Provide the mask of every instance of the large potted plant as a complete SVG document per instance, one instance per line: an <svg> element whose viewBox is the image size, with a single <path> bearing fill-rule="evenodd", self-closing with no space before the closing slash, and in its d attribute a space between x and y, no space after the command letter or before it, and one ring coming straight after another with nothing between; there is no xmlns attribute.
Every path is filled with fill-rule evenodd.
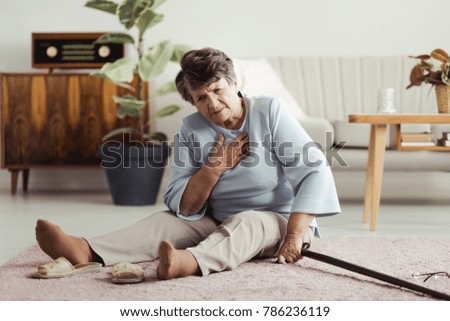
<svg viewBox="0 0 450 321"><path fill-rule="evenodd" d="M167 94L176 90L174 80L167 83L159 89L148 91L148 82L161 74L170 62L179 62L180 58L189 49L183 45L174 45L168 40L160 42L148 48L144 47L144 38L146 31L162 21L164 16L154 11L166 0L124 0L119 2L99 0L86 2L85 6L115 15L125 28L124 32L108 33L97 39L95 43L119 43L130 47L135 51L136 57L127 56L110 63L104 64L100 71L91 74L96 77L107 78L119 86L127 88L131 92L121 97L113 96L114 101L118 104L117 117L121 119L126 119L129 126L114 129L103 138L104 142L100 149L102 164L106 171L109 185L114 203L118 205L148 205L155 204L163 173L170 151L165 134L151 130L152 122L161 117L169 116L179 110L179 106L173 105L167 106L154 113L149 112L150 108L150 98Z"/></svg>
<svg viewBox="0 0 450 321"><path fill-rule="evenodd" d="M430 84L435 87L436 94L439 113L450 113L450 61L449 56L443 49L435 49L428 55L422 55L410 57L418 60L417 64L412 68L410 75L410 83L407 87L407 90L413 86L421 86L423 83Z"/></svg>

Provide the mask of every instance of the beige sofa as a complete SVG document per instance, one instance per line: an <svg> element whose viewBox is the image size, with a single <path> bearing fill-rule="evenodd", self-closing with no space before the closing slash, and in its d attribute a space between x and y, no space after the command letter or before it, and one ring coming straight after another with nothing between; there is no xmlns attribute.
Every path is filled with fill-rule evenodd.
<svg viewBox="0 0 450 321"><path fill-rule="evenodd" d="M335 158L331 163L332 171L365 171L367 163L370 124L348 124L348 115L358 113L376 113L376 94L378 88L395 88L396 96L395 108L398 113L437 113L437 109L435 95L430 86L414 87L408 90L405 89L409 82L409 73L415 62L412 58L397 56L399 57L275 57L251 59L235 59L239 88L248 94L264 94L282 96L293 116L299 121L315 141L338 152L344 162L337 162ZM385 160L385 171L450 171L450 154L443 152L422 151L408 152L387 149ZM442 131L450 131L450 125L415 124L402 126L402 132L433 131L436 137L440 137ZM326 134L331 135L327 145ZM338 146L344 146L341 150Z"/></svg>

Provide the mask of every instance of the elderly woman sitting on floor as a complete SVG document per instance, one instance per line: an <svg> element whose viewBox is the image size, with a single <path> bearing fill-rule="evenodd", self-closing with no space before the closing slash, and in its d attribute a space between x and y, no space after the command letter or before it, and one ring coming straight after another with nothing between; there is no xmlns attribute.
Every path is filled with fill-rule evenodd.
<svg viewBox="0 0 450 321"><path fill-rule="evenodd" d="M313 235L319 236L316 217L337 214L340 209L333 178L324 156L298 122L290 116L279 99L265 96L249 97L238 92L232 60L223 52L210 48L187 52L181 60L181 70L176 78L177 88L182 97L196 107L197 112L185 118L175 142L170 178L164 201L170 210L156 213L130 226L104 235L86 239L67 235L57 226L45 220L38 220L36 228L36 236L41 249L54 259L63 256L73 264L95 262L110 265L120 262L140 262L158 259L157 276L162 279L207 274L233 269L252 258L277 257L280 263L292 263L301 259L301 249L304 242L310 243Z"/></svg>

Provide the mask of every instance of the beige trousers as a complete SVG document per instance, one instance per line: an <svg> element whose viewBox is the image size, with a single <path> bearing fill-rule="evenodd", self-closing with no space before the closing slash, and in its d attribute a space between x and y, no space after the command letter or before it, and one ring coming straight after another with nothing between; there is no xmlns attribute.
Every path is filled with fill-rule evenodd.
<svg viewBox="0 0 450 321"><path fill-rule="evenodd" d="M106 265L112 265L120 261L133 262L151 261L158 258L158 251L159 243L163 240L168 240L178 249L186 249L192 252L198 263L203 275L221 271L234 269L241 264L255 258L264 258L276 256L286 233L287 219L278 213L265 211L247 211L239 213L228 218L219 225L206 215L200 220L191 222L179 218L169 211L158 212L127 227L101 236L87 239L90 246L103 260ZM311 242L313 233L311 232L305 236L305 241Z"/></svg>

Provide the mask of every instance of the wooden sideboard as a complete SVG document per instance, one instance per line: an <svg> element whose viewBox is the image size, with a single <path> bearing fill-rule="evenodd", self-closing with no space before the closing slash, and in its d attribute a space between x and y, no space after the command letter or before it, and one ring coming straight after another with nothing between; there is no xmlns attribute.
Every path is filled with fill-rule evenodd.
<svg viewBox="0 0 450 321"><path fill-rule="evenodd" d="M127 121L116 119L117 107L111 96L125 94L128 90L118 86L105 79L93 77L88 74L54 74L32 73L1 73L0 78L0 122L1 126L0 155L1 169L8 169L11 173L11 194L16 193L19 172L23 171L23 189L27 191L29 170L34 167L73 166L98 166L100 162L98 152L101 139L106 133L115 128L127 125Z"/></svg>

